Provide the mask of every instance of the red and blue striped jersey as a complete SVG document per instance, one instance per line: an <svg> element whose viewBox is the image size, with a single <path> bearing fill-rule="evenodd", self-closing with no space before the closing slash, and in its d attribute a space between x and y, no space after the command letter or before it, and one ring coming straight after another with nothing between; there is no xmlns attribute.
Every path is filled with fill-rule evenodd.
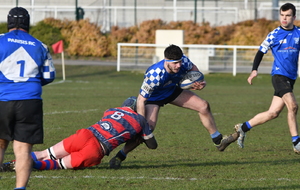
<svg viewBox="0 0 300 190"><path fill-rule="evenodd" d="M89 127L88 129L91 130L98 140L106 146L107 150L107 155L114 149L121 144L133 138L138 134L142 136L144 140L152 138L153 136L152 130L151 130L149 125L144 117L138 114L134 111L128 107L118 107L116 108L112 108L105 111L102 119L95 124Z"/></svg>

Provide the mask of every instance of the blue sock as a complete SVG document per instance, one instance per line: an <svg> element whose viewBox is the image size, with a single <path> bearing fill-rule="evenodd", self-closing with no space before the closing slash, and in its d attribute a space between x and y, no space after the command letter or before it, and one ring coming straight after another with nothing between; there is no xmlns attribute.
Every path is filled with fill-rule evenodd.
<svg viewBox="0 0 300 190"><path fill-rule="evenodd" d="M123 156L127 157L127 156L123 150L124 149L120 150L120 152L121 152Z"/></svg>
<svg viewBox="0 0 300 190"><path fill-rule="evenodd" d="M221 134L217 131L216 132L210 135L212 139L217 137Z"/></svg>
<svg viewBox="0 0 300 190"><path fill-rule="evenodd" d="M298 135L296 136L292 136L292 142L296 142L299 137Z"/></svg>
<svg viewBox="0 0 300 190"><path fill-rule="evenodd" d="M127 156L124 152L122 148L117 154L116 157L120 158L121 160L122 161L126 159Z"/></svg>
<svg viewBox="0 0 300 190"><path fill-rule="evenodd" d="M35 152L31 152L31 156L34 161L37 161L37 158L35 154L33 153Z"/></svg>
<svg viewBox="0 0 300 190"><path fill-rule="evenodd" d="M215 145L219 145L221 142L222 138L222 134L220 134L217 130L216 132L210 135L212 139L212 141L213 141Z"/></svg>
<svg viewBox="0 0 300 190"><path fill-rule="evenodd" d="M253 127L249 124L248 120L247 122L245 122L249 130Z"/></svg>
<svg viewBox="0 0 300 190"><path fill-rule="evenodd" d="M26 190L26 187L20 187L18 188L14 188L14 190Z"/></svg>

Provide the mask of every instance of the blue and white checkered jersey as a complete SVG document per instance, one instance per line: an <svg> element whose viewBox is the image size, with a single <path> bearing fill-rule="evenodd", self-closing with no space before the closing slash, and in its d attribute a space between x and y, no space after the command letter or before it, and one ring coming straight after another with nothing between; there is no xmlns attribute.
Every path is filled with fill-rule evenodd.
<svg viewBox="0 0 300 190"><path fill-rule="evenodd" d="M176 87L180 81L187 72L187 71L191 70L194 64L184 55L182 59L182 64L178 73L172 74L168 73L164 67L164 64L165 60L162 60L150 66L145 73L143 82L140 91L140 93L143 97L148 99L148 101L157 101L162 100L168 97L173 93L176 88Z"/></svg>
<svg viewBox="0 0 300 190"><path fill-rule="evenodd" d="M300 29L295 26L292 30L286 30L281 27L279 27L270 32L266 38L263 42L260 47L260 51L266 54L270 48L274 57L274 60L271 74L276 76L276 74L285 76L291 79L296 80L297 76L298 66L298 59L300 47L299 41L300 35Z"/></svg>
<svg viewBox="0 0 300 190"><path fill-rule="evenodd" d="M41 99L42 91L42 86L52 82L55 78L55 70L51 56L46 45L29 34L21 30L13 30L13 31L0 35L0 101L22 100L31 99Z"/></svg>

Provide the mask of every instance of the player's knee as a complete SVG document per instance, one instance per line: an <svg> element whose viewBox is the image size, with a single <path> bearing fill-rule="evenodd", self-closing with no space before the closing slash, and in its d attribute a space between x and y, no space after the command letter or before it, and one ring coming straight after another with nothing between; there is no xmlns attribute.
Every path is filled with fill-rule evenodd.
<svg viewBox="0 0 300 190"><path fill-rule="evenodd" d="M201 104L200 108L199 113L205 113L210 112L210 105L207 101L203 100L203 102Z"/></svg>
<svg viewBox="0 0 300 190"><path fill-rule="evenodd" d="M292 105L291 110L294 114L297 114L298 108L298 104L296 103Z"/></svg>
<svg viewBox="0 0 300 190"><path fill-rule="evenodd" d="M280 111L277 111L273 112L269 112L269 115L270 119L274 119L278 117L280 115Z"/></svg>

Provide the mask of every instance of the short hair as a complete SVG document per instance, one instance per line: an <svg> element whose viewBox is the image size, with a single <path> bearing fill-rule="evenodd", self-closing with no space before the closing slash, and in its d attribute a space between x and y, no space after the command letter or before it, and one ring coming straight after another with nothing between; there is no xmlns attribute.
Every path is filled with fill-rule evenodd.
<svg viewBox="0 0 300 190"><path fill-rule="evenodd" d="M296 14L296 9L294 5L290 3L286 3L280 7L280 11L286 11L290 9L292 10L293 14L294 17Z"/></svg>
<svg viewBox="0 0 300 190"><path fill-rule="evenodd" d="M166 48L164 52L165 59L166 58L172 60L180 60L182 58L183 54L183 53L180 47L179 47L175 45L172 44Z"/></svg>
<svg viewBox="0 0 300 190"><path fill-rule="evenodd" d="M8 15L7 16L7 26L8 30L13 29L11 28L23 29L29 32L30 21L30 17L27 10L25 8L19 7L15 7L10 10Z"/></svg>

